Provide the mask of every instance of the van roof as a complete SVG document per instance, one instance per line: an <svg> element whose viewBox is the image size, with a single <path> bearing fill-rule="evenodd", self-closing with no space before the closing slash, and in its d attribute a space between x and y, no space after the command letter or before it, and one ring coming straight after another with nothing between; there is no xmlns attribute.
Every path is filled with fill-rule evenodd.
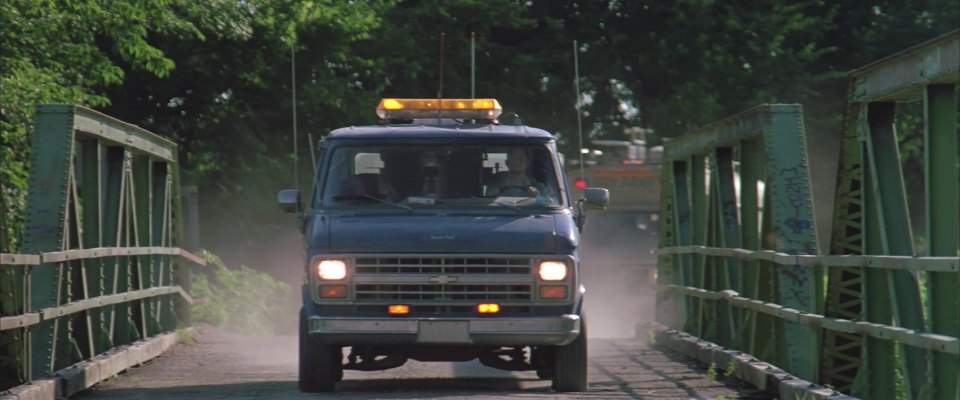
<svg viewBox="0 0 960 400"><path fill-rule="evenodd" d="M554 139L553 135L544 130L523 125L473 124L430 125L400 124L398 125L381 125L355 126L340 128L331 132L327 139L338 138L425 138L430 137L451 138L531 138Z"/></svg>

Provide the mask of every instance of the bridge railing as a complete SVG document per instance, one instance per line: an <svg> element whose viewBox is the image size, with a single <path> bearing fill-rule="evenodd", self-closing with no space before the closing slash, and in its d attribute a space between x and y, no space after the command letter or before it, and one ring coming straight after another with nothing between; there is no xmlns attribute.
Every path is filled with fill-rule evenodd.
<svg viewBox="0 0 960 400"><path fill-rule="evenodd" d="M665 145L658 273L659 277L658 320L667 325L780 366L795 376L865 398L921 398L956 399L960 352L960 259L958 255L960 223L957 86L960 60L960 32L952 33L852 72L832 230L815 229L801 108L795 105L764 105L689 133ZM914 247L894 121L895 103L923 99L926 232L927 251L918 255ZM832 232L830 251L818 251L816 232Z"/></svg>
<svg viewBox="0 0 960 400"><path fill-rule="evenodd" d="M957 257L960 239L960 163L958 153L958 83L960 79L960 31L954 31L851 72L835 207L831 254L880 254L900 256ZM836 268L831 271L832 290L827 315L843 318L855 317L868 321L957 338L960 334L960 281L957 269L915 271L866 268ZM829 332L824 339L823 380L839 387L847 387L866 398L878 398L898 390L905 392L907 398L960 398L958 383L960 357L955 353L931 352L881 339L840 332ZM910 193L905 188L896 132L898 108L909 102L920 102L922 106L924 193ZM923 198L925 250L916 248L908 198ZM861 356L852 360L849 354L858 350Z"/></svg>
<svg viewBox="0 0 960 400"><path fill-rule="evenodd" d="M177 155L175 144L154 134L83 107L68 105L39 105L32 140L31 168L22 254L0 254L0 390L48 376L79 361L101 354L112 348L177 328L178 320L187 317L186 305L193 301L189 295L189 270L182 260L203 264L203 260L178 247L181 234Z"/></svg>
<svg viewBox="0 0 960 400"><path fill-rule="evenodd" d="M729 301L719 302L710 299L722 299L721 290L736 292L737 296L808 313L816 313L819 306L817 299L824 289L815 269L795 264L779 265L759 256L743 259L725 256L721 253L697 251L695 246L753 251L770 250L790 256L818 253L804 142L801 106L777 104L760 106L679 137L665 145L661 208L660 244L658 264L658 320L670 326L725 346L739 349L781 366L804 379L813 380L816 366L816 334L809 328L754 309L741 309Z"/></svg>

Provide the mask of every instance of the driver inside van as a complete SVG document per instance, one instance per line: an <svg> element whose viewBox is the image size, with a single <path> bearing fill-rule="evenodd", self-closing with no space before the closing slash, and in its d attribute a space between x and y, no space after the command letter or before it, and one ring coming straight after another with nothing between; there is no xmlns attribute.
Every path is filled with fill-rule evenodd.
<svg viewBox="0 0 960 400"><path fill-rule="evenodd" d="M517 147L509 149L505 163L508 170L494 175L488 185L486 195L491 196L530 197L542 198L545 203L556 204L556 194L548 186L532 177L529 171L531 162L527 149Z"/></svg>

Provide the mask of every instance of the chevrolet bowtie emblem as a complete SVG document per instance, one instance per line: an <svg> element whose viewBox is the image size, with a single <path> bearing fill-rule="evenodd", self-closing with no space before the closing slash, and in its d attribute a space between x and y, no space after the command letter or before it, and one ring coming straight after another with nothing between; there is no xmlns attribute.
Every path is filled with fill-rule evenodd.
<svg viewBox="0 0 960 400"><path fill-rule="evenodd" d="M429 278L429 282L442 284L446 284L454 282L456 282L458 278L445 275L440 275L433 277Z"/></svg>

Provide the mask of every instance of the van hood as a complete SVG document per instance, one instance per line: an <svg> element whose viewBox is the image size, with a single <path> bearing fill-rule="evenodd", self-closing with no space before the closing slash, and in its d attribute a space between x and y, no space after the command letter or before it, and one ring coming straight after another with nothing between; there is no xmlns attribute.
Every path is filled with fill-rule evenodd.
<svg viewBox="0 0 960 400"><path fill-rule="evenodd" d="M329 221L329 240L331 253L506 253L555 254L558 247L558 241L570 237L570 233L558 233L554 215L456 215L348 215L332 217Z"/></svg>

